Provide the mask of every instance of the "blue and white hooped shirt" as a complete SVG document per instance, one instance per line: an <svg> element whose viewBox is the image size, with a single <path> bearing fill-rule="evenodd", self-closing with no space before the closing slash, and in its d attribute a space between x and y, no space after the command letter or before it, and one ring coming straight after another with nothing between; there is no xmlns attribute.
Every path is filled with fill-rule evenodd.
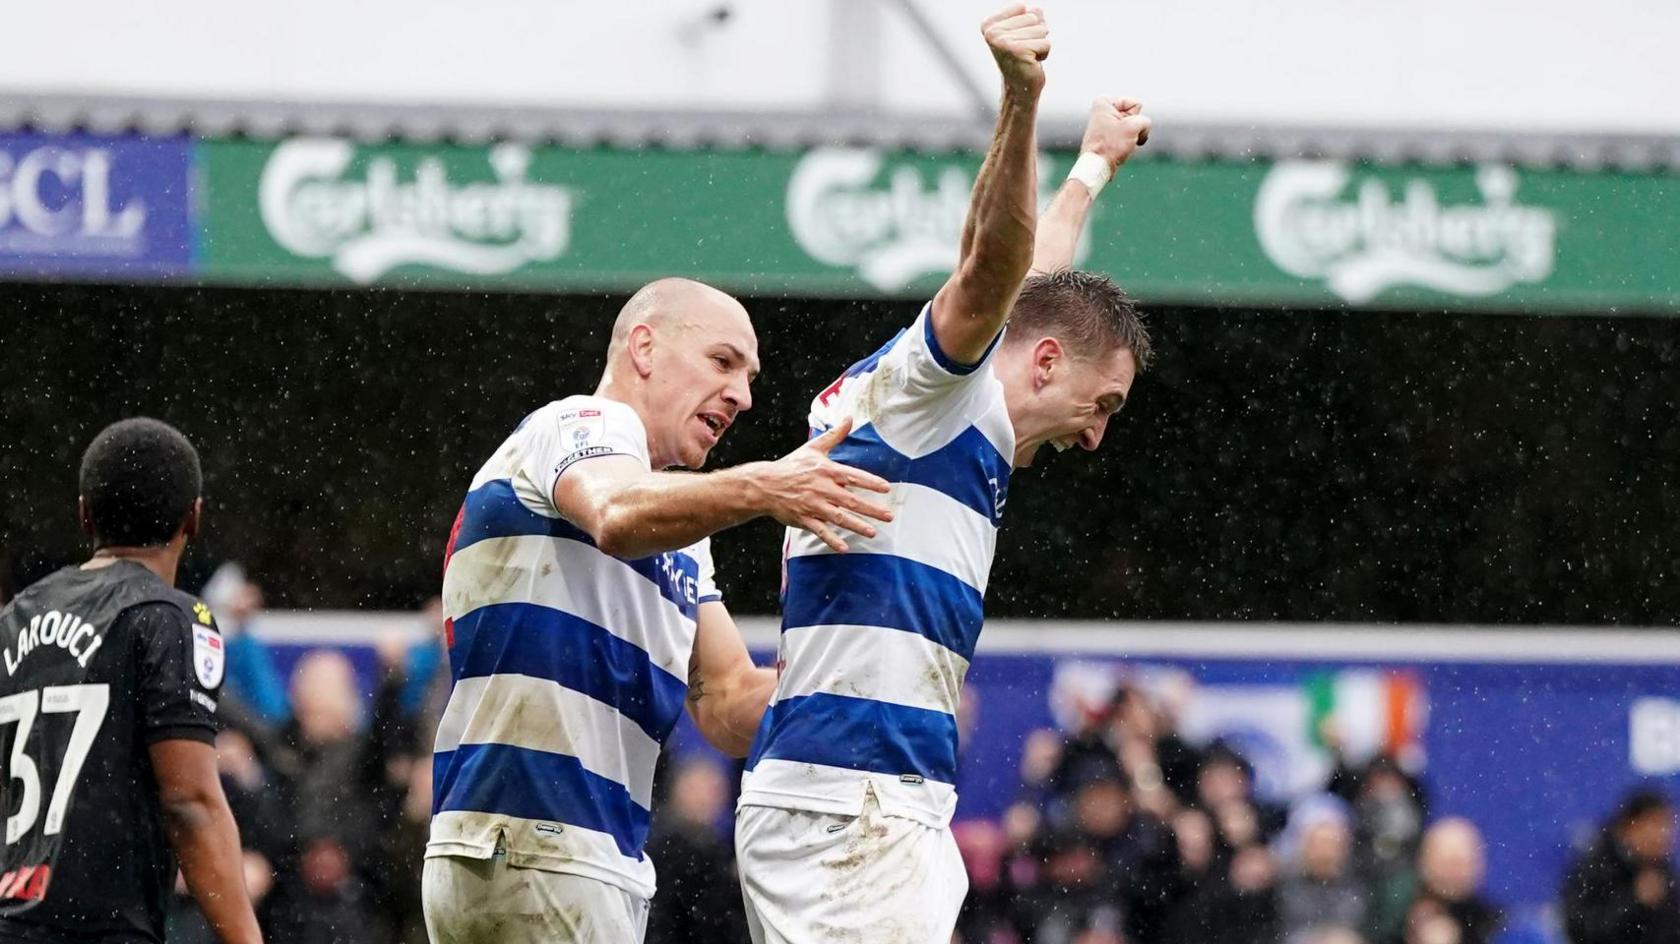
<svg viewBox="0 0 1680 944"><path fill-rule="evenodd" d="M645 428L630 406L598 397L576 396L550 403L528 416L474 477L449 543L442 588L453 688L438 729L434 757L434 808L427 854L489 858L500 844L512 865L585 875L651 898L655 884L654 867L642 850L649 830L653 772L661 748L683 709L699 604L721 599L714 585L708 540L679 551L626 561L600 552L586 533L562 517L551 500L554 483L573 464L603 455L630 455L649 465Z"/></svg>
<svg viewBox="0 0 1680 944"><path fill-rule="evenodd" d="M1014 436L1000 384L990 369L997 339L975 366L955 364L936 344L928 305L912 325L817 396L808 423L814 437L849 415L855 427L830 458L871 472L891 482L889 501L896 517L869 540L848 533L849 553L837 554L804 530L787 531L779 682L748 761L740 803L846 815L858 814L871 791L884 812L943 827L954 812L958 703L983 620L983 599L1009 483Z"/></svg>

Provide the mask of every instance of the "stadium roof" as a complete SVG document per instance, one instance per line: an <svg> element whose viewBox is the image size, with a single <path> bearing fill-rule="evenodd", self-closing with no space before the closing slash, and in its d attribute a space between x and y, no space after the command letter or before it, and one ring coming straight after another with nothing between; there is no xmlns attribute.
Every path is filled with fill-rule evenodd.
<svg viewBox="0 0 1680 944"><path fill-rule="evenodd" d="M190 133L206 137L244 136L266 138L299 134L334 135L366 140L542 141L574 146L794 149L828 145L874 146L932 151L983 148L990 133L989 122L976 118L852 112L668 111L561 109L188 99L35 94L0 98L0 127L162 134ZM1680 170L1680 136L1529 134L1451 130L1423 134L1415 130L1160 124L1152 152L1180 158L1306 157L1364 159L1385 163L1445 164L1494 161L1533 166L1641 171ZM1040 139L1046 147L1077 147L1082 123L1050 117L1041 122Z"/></svg>

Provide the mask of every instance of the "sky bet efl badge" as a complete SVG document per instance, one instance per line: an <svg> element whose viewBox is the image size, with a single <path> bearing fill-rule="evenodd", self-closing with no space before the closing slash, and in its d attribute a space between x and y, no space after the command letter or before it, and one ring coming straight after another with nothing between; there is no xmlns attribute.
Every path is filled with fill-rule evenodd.
<svg viewBox="0 0 1680 944"><path fill-rule="evenodd" d="M221 683L224 675L225 653L223 639L217 631L203 626L194 626L193 631L194 644L193 649L194 668L198 680L207 689L216 689Z"/></svg>
<svg viewBox="0 0 1680 944"><path fill-rule="evenodd" d="M572 464L582 459L612 452L611 448L600 442L605 433L605 419L601 411L596 408L562 412L558 418L563 457L553 470L556 477Z"/></svg>

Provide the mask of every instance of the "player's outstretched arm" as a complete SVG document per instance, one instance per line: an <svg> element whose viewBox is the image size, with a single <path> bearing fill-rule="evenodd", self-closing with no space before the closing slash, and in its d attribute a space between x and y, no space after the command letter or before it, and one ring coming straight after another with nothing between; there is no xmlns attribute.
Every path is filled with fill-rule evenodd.
<svg viewBox="0 0 1680 944"><path fill-rule="evenodd" d="M182 738L156 741L150 747L167 837L178 857L184 880L222 944L261 944L261 935L244 882L243 857L237 828L218 779L215 749L211 744Z"/></svg>
<svg viewBox="0 0 1680 944"><path fill-rule="evenodd" d="M735 622L722 601L701 604L689 675L688 709L700 733L715 748L732 757L745 757L750 748L764 711L776 685L776 675L773 669L757 667L752 661Z"/></svg>
<svg viewBox="0 0 1680 944"><path fill-rule="evenodd" d="M785 525L805 528L842 553L847 546L835 531L842 529L872 538L876 531L867 520L892 521L892 511L849 490L854 487L881 493L889 492L889 483L875 475L830 460L827 453L851 431L848 420L778 460L745 464L711 473L649 472L627 456L602 456L570 467L555 483L552 501L563 515L590 534L599 549L616 557L633 558L680 549L727 528L759 516L770 516Z"/></svg>
<svg viewBox="0 0 1680 944"><path fill-rule="evenodd" d="M961 239L958 266L932 302L932 327L941 351L960 364L978 363L1004 325L1032 261L1036 217L1036 115L1044 80L1042 61L1050 53L1049 33L1041 10L1016 3L982 22L982 31L1002 75L1004 92L992 143L977 176Z"/></svg>
<svg viewBox="0 0 1680 944"><path fill-rule="evenodd" d="M1038 221L1032 266L1033 272L1048 272L1072 267L1076 248L1090 209L1101 190L1132 154L1147 141L1152 122L1142 111L1142 104L1132 98L1099 98L1093 102L1081 145L1080 155L1068 178Z"/></svg>

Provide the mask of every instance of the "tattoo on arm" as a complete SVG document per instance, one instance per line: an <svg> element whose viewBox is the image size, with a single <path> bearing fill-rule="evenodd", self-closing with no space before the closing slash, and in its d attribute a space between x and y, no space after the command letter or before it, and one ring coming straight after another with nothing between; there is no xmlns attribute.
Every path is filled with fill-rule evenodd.
<svg viewBox="0 0 1680 944"><path fill-rule="evenodd" d="M698 646L691 656L689 670L689 683L687 699L691 705L698 702L705 696L705 682L699 671L699 661Z"/></svg>

